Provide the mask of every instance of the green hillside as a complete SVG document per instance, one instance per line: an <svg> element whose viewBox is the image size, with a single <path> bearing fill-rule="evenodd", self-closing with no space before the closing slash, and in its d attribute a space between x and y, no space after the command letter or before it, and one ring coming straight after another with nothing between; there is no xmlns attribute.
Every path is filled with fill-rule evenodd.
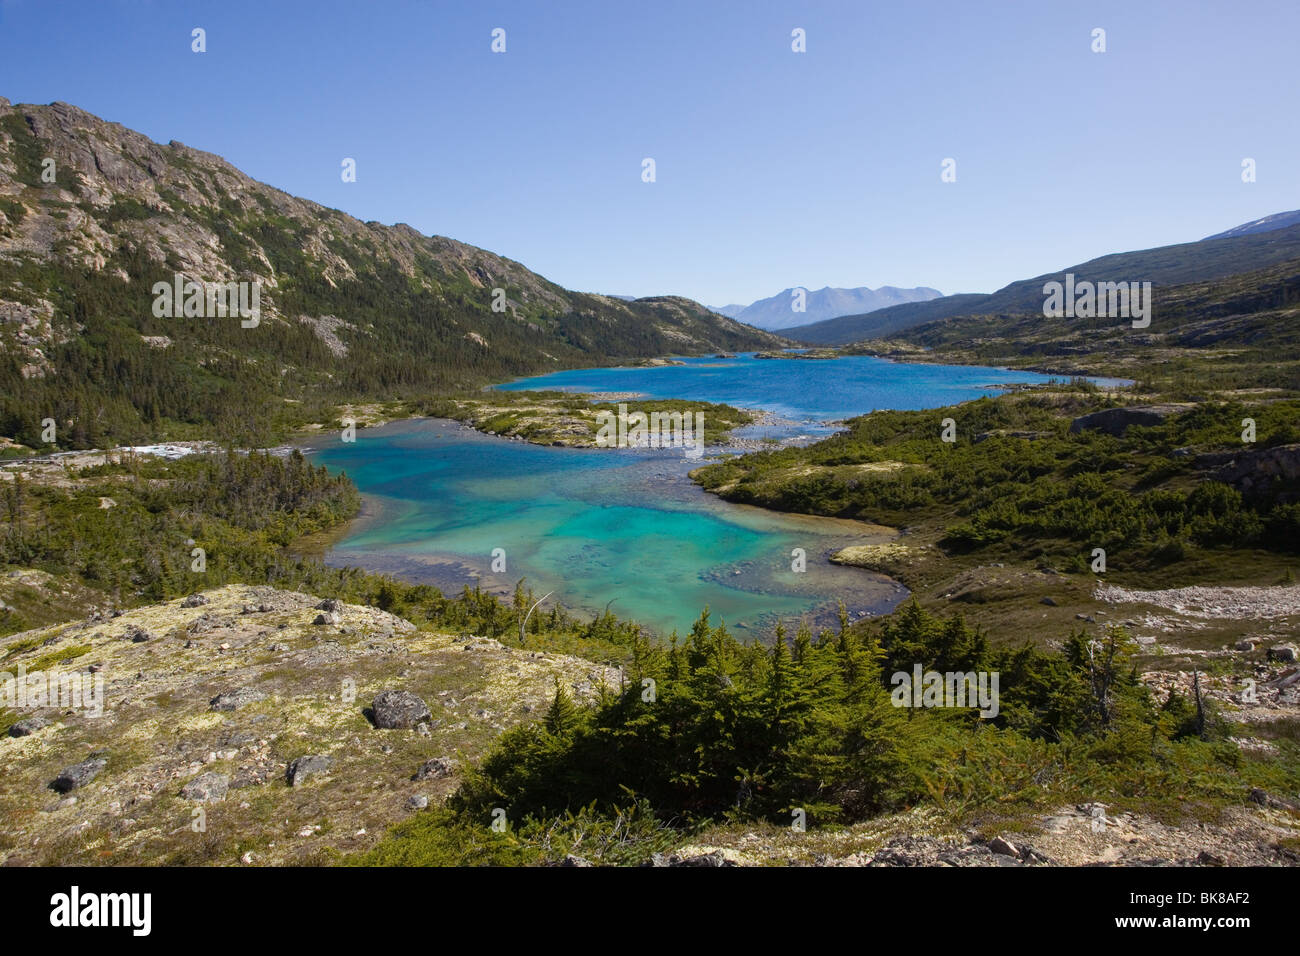
<svg viewBox="0 0 1300 956"><path fill-rule="evenodd" d="M510 260L447 238L421 235L409 226L370 224L255 182L218 157L172 142L165 146L67 105L16 106L0 99L0 433L39 446L42 418L55 418L63 447L211 433L213 424L224 439L260 442L287 425L326 419L337 402L416 397L564 367L617 363L644 357L770 347L784 340L713 313L694 301L670 296L631 301L565 290ZM154 315L154 282L172 283L177 273L198 282L260 281L262 314L256 327L245 328L238 317L160 318Z"/></svg>
<svg viewBox="0 0 1300 956"><path fill-rule="evenodd" d="M919 303L903 304L863 315L844 316L783 331L801 342L823 345L841 345L871 339L887 338L927 323L964 316L1000 317L1043 313L1044 283L1063 280L1068 272L1078 280L1101 281L1151 282L1157 289L1180 284L1211 281L1251 272L1300 259L1300 225L1282 229L1107 255L1051 273L1015 282L989 295L954 295Z"/></svg>

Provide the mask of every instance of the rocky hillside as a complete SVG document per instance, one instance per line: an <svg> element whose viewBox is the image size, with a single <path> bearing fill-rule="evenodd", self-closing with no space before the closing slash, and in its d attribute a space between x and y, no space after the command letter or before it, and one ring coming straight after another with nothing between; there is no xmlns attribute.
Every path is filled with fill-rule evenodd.
<svg viewBox="0 0 1300 956"><path fill-rule="evenodd" d="M124 612L110 611L0 639L0 671L102 679L102 708L39 702L0 712L0 819L0 865L329 864L367 851L389 838L395 825L440 806L501 730L542 716L559 683L580 703L621 682L620 670L563 654L512 649L485 638L432 632L384 611L266 587L235 585ZM1015 866L1064 864L1295 865L1300 805L1260 789L1210 822L1172 822L1098 803L1060 806L1049 813L989 810L962 825L927 806L846 827L797 832L771 823L721 824L680 836L673 848L652 858L655 865ZM1296 671L1259 663L1260 700L1251 710L1264 738L1296 721ZM1206 687L1211 697L1233 706L1232 680L1225 678ZM1157 684L1190 680L1186 673L1157 671L1143 677ZM565 857L568 865L600 863L589 854ZM1272 748L1270 740L1252 738L1241 745Z"/></svg>
<svg viewBox="0 0 1300 956"><path fill-rule="evenodd" d="M1062 375L1101 374L1136 379L1148 389L1158 387L1201 399L1217 392L1224 398L1239 396L1242 388L1265 389L1278 395L1300 390L1300 250L1298 244L1294 258L1223 278L1155 288L1151 327L1138 330L1122 319L1046 318L1040 313L969 316L931 322L904 331L891 343L863 343L859 350L900 357L1043 369ZM1288 236L1291 229L1224 242Z"/></svg>
<svg viewBox="0 0 1300 956"><path fill-rule="evenodd" d="M313 403L366 396L397 397L569 366L614 362L648 356L768 347L783 341L674 296L631 300L567 291L515 262L454 240L357 219L254 181L219 157L173 142L164 145L66 104L14 106L0 97L0 392L0 435L29 434L48 415L78 430L78 443L143 436L223 417L231 423L282 412L285 402L307 404L293 414L311 417ZM260 282L260 317L256 327L245 327L238 317L157 317L153 283L173 282L177 273L197 282Z"/></svg>
<svg viewBox="0 0 1300 956"><path fill-rule="evenodd" d="M73 675L85 681L103 678L102 715L85 706L33 706L0 711L0 764L1 864L322 863L375 844L390 826L431 803L437 806L457 784L459 769L505 727L541 715L559 680L577 700L590 699L602 682L617 687L619 671L566 655L511 650L492 640L424 631L384 611L265 587L230 586L165 604L93 615L88 619L17 634L0 641L0 671Z"/></svg>

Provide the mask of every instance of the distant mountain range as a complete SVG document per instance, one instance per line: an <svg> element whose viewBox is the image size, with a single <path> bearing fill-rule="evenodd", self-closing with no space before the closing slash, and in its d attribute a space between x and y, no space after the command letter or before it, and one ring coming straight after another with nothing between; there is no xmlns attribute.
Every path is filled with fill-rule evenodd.
<svg viewBox="0 0 1300 956"><path fill-rule="evenodd" d="M1300 211L1271 215L1199 241L1103 256L1059 271L1016 281L993 293L953 295L833 318L798 326L782 328L782 335L813 345L844 345L865 340L886 338L927 323L965 316L988 315L1020 316L1041 311L1044 300L1043 285L1049 281L1062 281L1069 272L1079 281L1150 281L1157 287L1214 280L1300 258Z"/></svg>
<svg viewBox="0 0 1300 956"><path fill-rule="evenodd" d="M819 290L805 290L802 312L793 309L796 287L788 288L773 296L745 305L735 304L711 308L718 313L765 330L782 330L844 315L869 313L887 307L936 299L942 296L941 291L926 287L904 289L891 286L883 286L874 290L868 287L842 288L825 287Z"/></svg>

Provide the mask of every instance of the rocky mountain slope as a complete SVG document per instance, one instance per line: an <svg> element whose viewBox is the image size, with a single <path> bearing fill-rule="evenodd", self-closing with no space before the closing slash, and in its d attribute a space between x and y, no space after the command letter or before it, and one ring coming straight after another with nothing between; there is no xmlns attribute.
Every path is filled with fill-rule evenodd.
<svg viewBox="0 0 1300 956"><path fill-rule="evenodd" d="M38 416L79 424L86 443L109 437L133 438L222 416L234 422L295 402L311 405L328 399L408 395L574 365L600 364L648 356L768 347L783 341L711 312L694 301L670 296L629 301L565 290L514 261L445 237L423 235L408 226L366 222L254 181L219 157L173 141L165 145L64 103L14 106L0 97L0 395L0 434L30 433ZM254 328L237 317L156 316L154 283L173 282L177 274L200 283L260 282L260 316Z"/></svg>

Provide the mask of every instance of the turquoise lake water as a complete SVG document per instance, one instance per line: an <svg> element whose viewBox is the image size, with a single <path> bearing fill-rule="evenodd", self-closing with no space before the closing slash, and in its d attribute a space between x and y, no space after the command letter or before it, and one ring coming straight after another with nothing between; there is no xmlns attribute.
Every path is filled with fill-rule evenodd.
<svg viewBox="0 0 1300 956"><path fill-rule="evenodd" d="M521 576L537 591L577 611L594 614L606 607L661 634L686 631L705 605L739 634L766 637L777 618L828 625L841 598L855 617L889 612L907 593L901 586L879 575L828 563L827 555L844 546L891 539L889 531L863 523L784 515L724 502L699 490L686 475L701 462L685 458L680 450L551 448L482 435L456 423L421 419L358 431L355 443L319 442L313 460L347 472L366 498L364 514L326 558L330 564L359 566L457 591L465 582L508 594ZM771 411L795 422L783 432L813 438L834 429L824 423L881 408L915 409L939 406L998 392L994 384L1047 381L1047 376L993 369L892 363L876 359L760 360L741 355L735 359L687 359L682 366L567 371L503 385L505 389L551 388L699 399ZM493 550L505 550L506 571L491 572ZM806 572L792 571L796 547L806 552Z"/></svg>

